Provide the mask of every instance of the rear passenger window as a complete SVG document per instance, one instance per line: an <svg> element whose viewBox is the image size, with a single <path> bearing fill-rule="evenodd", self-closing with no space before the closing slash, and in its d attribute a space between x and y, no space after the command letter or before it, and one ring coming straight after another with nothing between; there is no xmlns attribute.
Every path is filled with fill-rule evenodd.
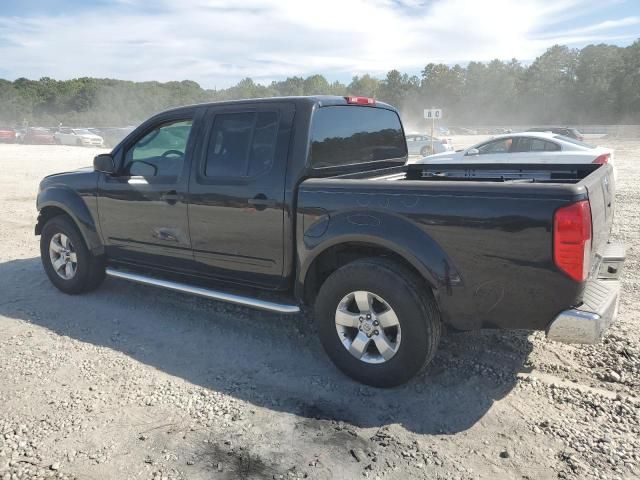
<svg viewBox="0 0 640 480"><path fill-rule="evenodd" d="M249 161L248 176L257 176L267 172L270 168L274 158L278 129L278 115L274 112L262 112L257 114L255 129L252 144Z"/></svg>
<svg viewBox="0 0 640 480"><path fill-rule="evenodd" d="M481 146L477 147L480 155L486 154L509 153L511 149L513 143L513 139L509 137L510 138L502 138L488 142Z"/></svg>
<svg viewBox="0 0 640 480"><path fill-rule="evenodd" d="M530 151L531 145L531 138L523 137L517 137L515 140L515 144L511 151L513 153L517 153L526 152Z"/></svg>
<svg viewBox="0 0 640 480"><path fill-rule="evenodd" d="M269 171L273 162L277 138L278 126L278 116L276 112L245 112L237 113L219 114L215 116L214 123L209 140L204 173L206 177L246 177L257 176Z"/></svg>
<svg viewBox="0 0 640 480"><path fill-rule="evenodd" d="M318 108L313 118L311 133L311 165L316 168L336 167L385 160L397 159L403 163L406 159L407 153L407 145L398 114L394 111L381 108L350 106L329 106Z"/></svg>
<svg viewBox="0 0 640 480"><path fill-rule="evenodd" d="M559 146L555 143L539 139L531 139L530 147L530 151L534 152L551 151L555 151L560 150Z"/></svg>
<svg viewBox="0 0 640 480"><path fill-rule="evenodd" d="M526 137L517 137L515 146L512 150L512 152L529 152L556 151L560 151L560 146L554 142L548 141L542 139Z"/></svg>

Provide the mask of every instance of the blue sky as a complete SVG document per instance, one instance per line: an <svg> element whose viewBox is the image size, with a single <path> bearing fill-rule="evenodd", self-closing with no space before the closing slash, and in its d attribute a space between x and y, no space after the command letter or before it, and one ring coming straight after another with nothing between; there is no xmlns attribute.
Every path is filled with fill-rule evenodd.
<svg viewBox="0 0 640 480"><path fill-rule="evenodd" d="M578 48L590 43L611 43L625 46L640 38L640 0L323 0L245 0L241 3L215 0L4 0L0 13L0 77L9 79L50 77L61 79L88 76L161 81L192 79L209 88L227 87L248 76L263 83L294 75L324 74L330 80L349 81L353 75L367 73L382 76L392 68L416 74L429 62L460 63L514 58L528 63L556 42Z"/></svg>

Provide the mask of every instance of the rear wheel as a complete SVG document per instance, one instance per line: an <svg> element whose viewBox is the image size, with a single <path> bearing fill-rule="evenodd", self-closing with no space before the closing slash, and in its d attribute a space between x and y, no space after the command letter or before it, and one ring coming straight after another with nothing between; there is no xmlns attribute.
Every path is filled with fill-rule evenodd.
<svg viewBox="0 0 640 480"><path fill-rule="evenodd" d="M339 369L357 381L377 387L390 387L405 383L429 363L436 351L441 329L439 313L432 295L412 272L394 262L383 259L372 258L354 261L337 270L324 282L316 299L315 316L321 341L326 352Z"/></svg>
<svg viewBox="0 0 640 480"><path fill-rule="evenodd" d="M104 257L92 255L88 249L79 231L70 218L64 215L60 215L49 219L42 229L40 242L41 258L45 270L51 282L60 290L69 294L76 294L95 289L101 284L105 275Z"/></svg>
<svg viewBox="0 0 640 480"><path fill-rule="evenodd" d="M421 149L420 153L423 157L426 156L430 155L432 152L431 153L431 148L430 146L426 146Z"/></svg>

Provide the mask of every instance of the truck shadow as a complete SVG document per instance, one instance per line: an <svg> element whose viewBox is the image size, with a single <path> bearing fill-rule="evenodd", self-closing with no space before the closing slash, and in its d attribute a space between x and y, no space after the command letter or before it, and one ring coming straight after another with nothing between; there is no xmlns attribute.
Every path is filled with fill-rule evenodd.
<svg viewBox="0 0 640 480"><path fill-rule="evenodd" d="M416 433L450 434L466 430L478 422L495 402L509 393L516 383L516 374L523 370L532 347L525 332L486 331L479 333L450 334L443 339L437 356L424 373L406 385L390 390L375 389L355 383L336 370L322 351L309 319L306 315L286 316L271 314L133 284L121 280L107 279L99 290L80 296L63 295L51 285L43 272L39 258L11 260L0 265L0 315L43 327L59 335L122 352L134 360L192 383L271 410L285 412L303 417L301 421L312 423L318 419L341 422L360 427L379 427L396 423Z"/></svg>

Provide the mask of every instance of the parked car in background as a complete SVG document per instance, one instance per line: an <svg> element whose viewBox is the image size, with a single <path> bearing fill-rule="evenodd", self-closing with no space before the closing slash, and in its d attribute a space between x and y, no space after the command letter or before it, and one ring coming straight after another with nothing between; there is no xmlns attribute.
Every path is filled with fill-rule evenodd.
<svg viewBox="0 0 640 480"><path fill-rule="evenodd" d="M407 134L406 137L409 155L415 155L426 156L435 153L439 153L453 151L453 147L450 139L433 137L433 145L431 136L422 134ZM432 149L432 144L433 146L433 152Z"/></svg>
<svg viewBox="0 0 640 480"><path fill-rule="evenodd" d="M19 143L23 143L24 136L26 132L26 128L17 128L15 129L16 133L16 142Z"/></svg>
<svg viewBox="0 0 640 480"><path fill-rule="evenodd" d="M473 129L462 127L449 127L450 134L455 135L474 135L478 134L478 131Z"/></svg>
<svg viewBox="0 0 640 480"><path fill-rule="evenodd" d="M534 127L527 130L529 132L550 132L556 134L561 135L581 141L584 141L584 136L577 129L568 127Z"/></svg>
<svg viewBox="0 0 640 480"><path fill-rule="evenodd" d="M10 127L0 127L0 142L7 143L15 143L17 139L17 134L15 129Z"/></svg>
<svg viewBox="0 0 640 480"><path fill-rule="evenodd" d="M569 164L613 164L613 151L607 148L590 145L578 140L561 135L547 132L524 132L497 136L473 146L465 150L437 154L421 159L416 163L468 163L485 164L489 163L530 164L544 164L548 163Z"/></svg>
<svg viewBox="0 0 640 480"><path fill-rule="evenodd" d="M25 144L54 144L56 143L52 129L41 127L30 127L26 129L24 134L21 139L21 142Z"/></svg>
<svg viewBox="0 0 640 480"><path fill-rule="evenodd" d="M118 144L130 133L136 128L134 127L104 127L106 128L94 129L97 131L93 132L101 136L104 140L104 146L112 148Z"/></svg>
<svg viewBox="0 0 640 480"><path fill-rule="evenodd" d="M489 129L488 130L488 134L495 135L512 133L512 129L504 127L493 127Z"/></svg>
<svg viewBox="0 0 640 480"><path fill-rule="evenodd" d="M101 147L104 145L104 141L102 137L93 133L87 129L62 127L54 134L55 142L64 145L92 146Z"/></svg>

